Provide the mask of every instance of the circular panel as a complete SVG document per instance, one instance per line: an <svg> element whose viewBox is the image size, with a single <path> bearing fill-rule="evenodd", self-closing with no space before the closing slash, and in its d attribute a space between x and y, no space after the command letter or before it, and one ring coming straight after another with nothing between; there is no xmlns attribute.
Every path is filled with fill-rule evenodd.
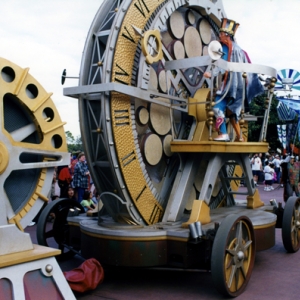
<svg viewBox="0 0 300 300"><path fill-rule="evenodd" d="M166 135L163 140L163 146L164 154L169 157L172 156L173 152L172 154L171 147L172 135L168 134L170 135Z"/></svg>
<svg viewBox="0 0 300 300"><path fill-rule="evenodd" d="M153 67L151 65L150 67L150 76L149 85L149 89L157 90L158 88L158 80L157 75Z"/></svg>
<svg viewBox="0 0 300 300"><path fill-rule="evenodd" d="M199 33L194 27L188 27L185 32L184 37L184 44L186 52L186 54L188 57L192 57L201 56L202 52L202 44Z"/></svg>
<svg viewBox="0 0 300 300"><path fill-rule="evenodd" d="M176 11L171 15L170 20L170 28L172 33L175 38L180 39L183 37L185 27L184 24L184 20L180 12Z"/></svg>
<svg viewBox="0 0 300 300"><path fill-rule="evenodd" d="M170 89L171 85L171 82L170 78L168 78L167 79L165 70L163 70L159 73L158 78L159 88L160 88L162 92L166 93L167 91L167 85Z"/></svg>
<svg viewBox="0 0 300 300"><path fill-rule="evenodd" d="M204 44L209 44L210 40L211 42L212 37L210 24L204 19L202 19L199 26L199 30L201 38Z"/></svg>
<svg viewBox="0 0 300 300"><path fill-rule="evenodd" d="M194 25L194 24L196 20L195 14L192 12L194 11L188 10L187 15L187 21L189 24L190 25Z"/></svg>
<svg viewBox="0 0 300 300"><path fill-rule="evenodd" d="M171 123L170 114L169 108L155 103L152 103L150 107L150 119L151 125L157 134L161 135L165 135L166 134L170 131L171 127ZM160 100L163 101L163 99Z"/></svg>
<svg viewBox="0 0 300 300"><path fill-rule="evenodd" d="M209 55L208 50L208 46L204 46L203 49L202 53L203 51L202 55L203 53L203 56Z"/></svg>
<svg viewBox="0 0 300 300"><path fill-rule="evenodd" d="M153 166L157 165L161 159L162 157L162 144L160 139L157 135L153 134L151 134L147 136L144 143L144 155L147 162L148 163Z"/></svg>
<svg viewBox="0 0 300 300"><path fill-rule="evenodd" d="M177 41L173 44L173 48L174 58L177 59L183 59L185 56L185 50L183 45L181 41Z"/></svg>
<svg viewBox="0 0 300 300"><path fill-rule="evenodd" d="M137 109L137 121L142 125L146 125L148 123L149 119L149 113L147 109L143 106Z"/></svg>

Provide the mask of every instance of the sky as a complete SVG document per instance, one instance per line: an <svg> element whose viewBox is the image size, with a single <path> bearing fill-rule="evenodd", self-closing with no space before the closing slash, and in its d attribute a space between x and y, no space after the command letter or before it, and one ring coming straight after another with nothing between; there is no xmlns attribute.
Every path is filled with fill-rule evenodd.
<svg viewBox="0 0 300 300"><path fill-rule="evenodd" d="M63 96L63 88L78 85L78 79L67 79L63 87L61 84L61 77L63 70L67 69L67 76L75 77L79 75L82 53L87 34L95 15L103 0L9 0L0 0L0 9L1 13L0 24L0 56L24 68L30 67L29 73L48 91L53 93L52 98L59 112L62 121L66 122L65 131L70 131L75 137L80 136L78 110L78 104L76 99ZM300 0L223 0L223 4L227 17L241 24L236 33L236 39L238 43L249 55L252 63L270 66L277 70L288 69L294 69L300 72L300 61L298 53L300 48L298 22L300 7Z"/></svg>

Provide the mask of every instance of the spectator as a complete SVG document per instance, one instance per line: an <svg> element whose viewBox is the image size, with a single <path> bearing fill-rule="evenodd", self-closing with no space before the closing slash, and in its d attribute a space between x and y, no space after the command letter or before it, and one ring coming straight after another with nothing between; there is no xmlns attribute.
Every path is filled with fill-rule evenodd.
<svg viewBox="0 0 300 300"><path fill-rule="evenodd" d="M86 161L85 155L82 151L78 156L78 161L76 165L75 164L74 172L73 181L72 183L74 187L77 194L77 199L79 203L83 200L83 196L84 192L88 189L89 183L89 173L90 175Z"/></svg>
<svg viewBox="0 0 300 300"><path fill-rule="evenodd" d="M85 211L89 211L95 209L96 206L95 205L92 199L93 193L90 191L85 191L83 195L83 200L79 203L84 207Z"/></svg>
<svg viewBox="0 0 300 300"><path fill-rule="evenodd" d="M275 171L269 166L269 162L267 160L265 163L264 171L263 169L265 176L265 186L264 190L266 191L270 191L272 190L271 186L272 188L273 180L273 174Z"/></svg>
<svg viewBox="0 0 300 300"><path fill-rule="evenodd" d="M287 196L289 197L293 196L294 191L296 195L298 198L299 196L299 187L298 189L299 178L300 162L295 162L295 157L291 155L289 163L287 165L287 171L288 175L287 182Z"/></svg>
<svg viewBox="0 0 300 300"><path fill-rule="evenodd" d="M70 186L69 185L67 192L67 196L66 198L68 199L77 201L77 198L76 200L74 189Z"/></svg>
<svg viewBox="0 0 300 300"><path fill-rule="evenodd" d="M274 168L276 175L277 179L276 183L280 183L281 172L280 169L281 162L282 162L278 154L276 154L274 160L271 162L274 164Z"/></svg>
<svg viewBox="0 0 300 300"><path fill-rule="evenodd" d="M60 198L63 198L68 197L68 188L72 180L72 178L69 169L70 169L70 165L68 166L64 166L60 171L58 177L58 184L60 188Z"/></svg>
<svg viewBox="0 0 300 300"><path fill-rule="evenodd" d="M262 170L262 164L261 160L258 155L257 152L252 158L250 161L252 169L253 178L255 186L258 186L258 184L257 184L259 176Z"/></svg>

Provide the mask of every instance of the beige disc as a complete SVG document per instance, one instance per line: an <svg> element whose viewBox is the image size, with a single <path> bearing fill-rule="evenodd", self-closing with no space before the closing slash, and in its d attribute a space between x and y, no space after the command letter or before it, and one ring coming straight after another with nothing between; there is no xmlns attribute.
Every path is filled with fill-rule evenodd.
<svg viewBox="0 0 300 300"><path fill-rule="evenodd" d="M163 147L164 153L166 156L171 157L173 153L171 151L171 144L170 146L172 139L172 135L168 134L170 135L166 135L163 140Z"/></svg>
<svg viewBox="0 0 300 300"><path fill-rule="evenodd" d="M139 113L138 111L143 107L145 107L146 110L147 108L148 103L146 101L136 98L135 101L135 105L136 117L138 120L139 116L138 117ZM139 124L139 122L135 122L136 126L137 133L140 135L145 134L145 133L148 129L148 126L146 125ZM148 113L149 115L149 111L148 109Z"/></svg>
<svg viewBox="0 0 300 300"><path fill-rule="evenodd" d="M170 131L171 127L171 123L170 112L169 108L155 103L152 103L150 107L150 121L153 129L156 133L160 135L164 135L168 133ZM164 99L159 99L160 101L164 101L165 102L169 100Z"/></svg>
<svg viewBox="0 0 300 300"><path fill-rule="evenodd" d="M144 155L146 160L149 164L153 166L158 164L162 157L162 152L163 154L162 144L161 140L158 135L154 134L150 134L150 135L146 137L144 144L143 151L144 149Z"/></svg>
<svg viewBox="0 0 300 300"><path fill-rule="evenodd" d="M166 78L166 74L165 70L164 70L160 71L160 72L158 76L158 80L159 86L161 90L163 93L167 93L167 87L168 86L169 89L171 86L171 80L168 76L168 78ZM167 81L168 81L168 85L167 85Z"/></svg>
<svg viewBox="0 0 300 300"><path fill-rule="evenodd" d="M189 10L187 14L187 20L190 25L194 25L194 24L196 20L195 16L193 12L194 11Z"/></svg>
<svg viewBox="0 0 300 300"><path fill-rule="evenodd" d="M188 57L192 57L201 56L202 52L202 44L199 33L194 27L191 26L187 28L184 35L184 45L186 53L186 54Z"/></svg>
<svg viewBox="0 0 300 300"><path fill-rule="evenodd" d="M141 106L143 107L139 107L137 111L137 115L138 121L140 124L145 125L148 123L149 119L149 114L148 110L145 107Z"/></svg>
<svg viewBox="0 0 300 300"><path fill-rule="evenodd" d="M199 26L199 30L201 38L203 42L203 43L208 44L211 40L212 36L211 31L211 27L207 20L203 19L202 19Z"/></svg>
<svg viewBox="0 0 300 300"><path fill-rule="evenodd" d="M150 68L150 72L149 85L149 89L153 90L157 90L158 88L158 80L157 75L153 67L151 65Z"/></svg>
<svg viewBox="0 0 300 300"><path fill-rule="evenodd" d="M176 41L173 45L173 51L175 59L181 59L185 58L185 50L183 45L181 41Z"/></svg>
<svg viewBox="0 0 300 300"><path fill-rule="evenodd" d="M208 46L204 46L202 51L203 53L202 52L203 56L209 55L208 54Z"/></svg>
<svg viewBox="0 0 300 300"><path fill-rule="evenodd" d="M173 12L170 18L170 29L173 35L176 39L181 39L183 36L185 27L184 20L181 13L177 11Z"/></svg>

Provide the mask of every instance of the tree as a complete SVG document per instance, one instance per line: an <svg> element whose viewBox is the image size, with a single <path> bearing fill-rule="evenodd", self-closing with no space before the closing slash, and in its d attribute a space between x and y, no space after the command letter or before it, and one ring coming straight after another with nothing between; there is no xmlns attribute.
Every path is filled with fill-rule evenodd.
<svg viewBox="0 0 300 300"><path fill-rule="evenodd" d="M66 135L66 139L68 148L68 152L71 153L79 152L83 151L83 147L81 137L79 136L76 137L76 139L70 131L66 131L65 133Z"/></svg>
<svg viewBox="0 0 300 300"><path fill-rule="evenodd" d="M248 133L248 141L257 141L261 131L263 121L263 117L265 112L265 107L266 95L260 95L252 100L250 107L250 114L258 116L258 120L255 122L249 122ZM281 149L282 145L278 138L277 129L277 125L281 125L295 122L295 120L287 122L286 121L282 121L278 118L277 109L278 101L275 94L272 100L271 107L269 115L267 131L266 140L269 144L270 148L274 150L278 148Z"/></svg>

